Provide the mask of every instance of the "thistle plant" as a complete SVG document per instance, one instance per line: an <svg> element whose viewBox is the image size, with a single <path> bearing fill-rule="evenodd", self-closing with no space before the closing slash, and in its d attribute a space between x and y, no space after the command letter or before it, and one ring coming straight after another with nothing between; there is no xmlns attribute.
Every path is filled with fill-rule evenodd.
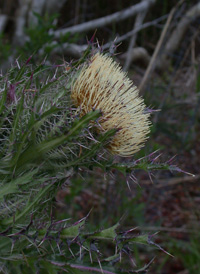
<svg viewBox="0 0 200 274"><path fill-rule="evenodd" d="M155 154L126 163L122 161L117 163L113 154L125 156L131 155L140 149L147 137L149 130L149 117L142 99L138 95L137 90L111 59L101 54L92 55L89 48L79 61L70 65L69 69L64 72L64 66L47 66L44 62L33 68L30 57L23 65L17 61L6 74L0 76L0 224L0 273L111 273L135 273L147 271L149 264L138 270L133 264L131 246L138 243L152 245L157 248L163 249L153 242L151 235L134 235L131 231L120 232L118 223L112 227L92 232L84 227L88 216L76 222L68 219L56 220L52 210L57 190L81 168L91 170L98 166L103 172L115 169L130 177L135 169L142 169L148 172L158 169L178 170L169 163L155 163ZM99 250L98 241L113 243L113 254L109 257L104 254L104 250ZM126 254L130 264L129 270L122 270L121 260L122 254Z"/></svg>
<svg viewBox="0 0 200 274"><path fill-rule="evenodd" d="M72 94L71 96L76 106L79 106L81 114L85 114L95 109L99 109L102 111L102 115L99 119L99 130L105 132L114 128L119 130L112 139L109 145L109 148L112 153L122 156L130 156L139 151L147 137L149 130L149 113L145 111L145 106L143 100L139 95L139 91L128 78L116 62L114 62L112 58L102 54L97 53L90 59L89 64L84 65L78 78L72 88Z"/></svg>

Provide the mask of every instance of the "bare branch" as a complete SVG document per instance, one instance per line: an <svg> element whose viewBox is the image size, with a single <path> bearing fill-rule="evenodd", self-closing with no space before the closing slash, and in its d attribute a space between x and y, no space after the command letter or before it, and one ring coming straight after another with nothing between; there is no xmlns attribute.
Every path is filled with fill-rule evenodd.
<svg viewBox="0 0 200 274"><path fill-rule="evenodd" d="M135 61L141 60L144 65L147 66L148 66L148 65L150 61L150 56L145 48L141 47L134 47L131 51L131 55L128 56L132 62L137 62ZM122 61L127 59L128 52L125 52L125 53L119 56L120 60L122 60Z"/></svg>
<svg viewBox="0 0 200 274"><path fill-rule="evenodd" d="M128 49L126 56L126 57L125 63L123 68L126 72L128 70L130 65L132 61L132 52L135 45L135 44L137 37L137 33L134 33L132 37L131 38ZM143 11L136 16L136 19L133 27L133 31L136 27L136 30L141 24L142 26L142 23L146 15L147 11L147 9ZM147 0L143 0L144 3Z"/></svg>
<svg viewBox="0 0 200 274"><path fill-rule="evenodd" d="M154 20L150 22L145 23L142 25L138 27L131 31L130 31L123 35L119 37L117 37L117 39L115 41L116 44L121 42L127 39L138 32L148 27L156 25L160 22L164 20L169 16L167 15L163 15L165 16L161 16L161 17ZM111 46L113 42L110 42L106 43L103 47L103 49L107 49Z"/></svg>
<svg viewBox="0 0 200 274"><path fill-rule="evenodd" d="M29 19L29 24L37 24L37 18L34 16L33 11L41 15L43 15L45 10L45 13L50 14L48 15L54 14L60 10L60 9L64 4L67 0L31 0L31 8L29 12L28 21Z"/></svg>
<svg viewBox="0 0 200 274"><path fill-rule="evenodd" d="M51 54L60 54L60 55L64 54L71 57L76 58L80 58L82 53L86 50L88 46L87 44L83 45L79 45L71 43L65 43L61 45L63 46L59 46L57 42L55 41L51 43L51 46L55 46L51 52ZM44 52L44 48L40 50L39 53L41 56Z"/></svg>
<svg viewBox="0 0 200 274"><path fill-rule="evenodd" d="M200 2L199 2L190 9L189 10L182 18L173 32L170 38L166 44L165 48L156 65L157 68L160 68L166 65L166 61L168 55L169 56L173 54L175 50L177 50L179 45L182 40L185 33L190 25L196 18L200 16Z"/></svg>
<svg viewBox="0 0 200 274"><path fill-rule="evenodd" d="M26 22L26 17L29 7L29 1L27 0L20 0L19 3L19 9L18 9L15 21L15 32L13 40L14 44L20 44L20 45L24 44L26 38L24 32L24 30Z"/></svg>
<svg viewBox="0 0 200 274"><path fill-rule="evenodd" d="M2 14L1 16L0 14L0 33L4 31L7 21L8 18L7 15Z"/></svg>
<svg viewBox="0 0 200 274"><path fill-rule="evenodd" d="M112 23L116 21L117 22L124 20L141 12L149 8L149 6L150 6L155 3L155 0L148 0L143 2L142 2L123 10L104 17L87 22L80 24L67 28L55 31L54 33L54 37L58 39L60 35L64 35L67 33L72 32L70 33L84 32L98 28L99 28Z"/></svg>
<svg viewBox="0 0 200 274"><path fill-rule="evenodd" d="M64 54L78 58L81 56L82 52L86 49L88 45L87 44L83 45L79 45L71 43L66 43L62 44L62 47L59 47L59 44L55 41L53 42L52 42L50 46L55 46L51 53L56 54ZM146 24L141 25L133 30L117 38L116 37L115 44L116 44L121 42L127 39L136 33L148 27L153 26L164 20L169 16L167 15L165 15L161 17L154 20L150 22L144 23ZM102 46L103 50L109 49L112 46L113 42L114 41L111 41ZM44 53L44 48L50 45L45 45L43 49L41 49L39 53L42 54Z"/></svg>
<svg viewBox="0 0 200 274"><path fill-rule="evenodd" d="M43 9L45 4L45 0L31 0L31 1L28 14L28 25L36 25L37 23L37 18L35 17L33 12L35 12L40 15L42 15Z"/></svg>
<svg viewBox="0 0 200 274"><path fill-rule="evenodd" d="M43 9L47 12L49 13L47 14L54 14L60 10L63 6L67 0L46 0L45 3L45 9Z"/></svg>
<svg viewBox="0 0 200 274"><path fill-rule="evenodd" d="M183 1L184 0L180 0L177 4L171 11L168 18L164 28L162 32L158 42L157 44L154 52L150 62L148 66L144 76L139 87L140 90L142 90L146 84L149 77L153 70L154 70L158 54L162 44L165 36L167 32L169 26L175 12L177 8Z"/></svg>

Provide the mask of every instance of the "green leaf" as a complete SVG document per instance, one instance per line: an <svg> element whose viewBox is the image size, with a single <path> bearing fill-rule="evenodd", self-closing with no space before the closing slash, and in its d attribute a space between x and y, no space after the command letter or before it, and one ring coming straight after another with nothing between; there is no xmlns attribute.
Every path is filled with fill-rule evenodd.
<svg viewBox="0 0 200 274"><path fill-rule="evenodd" d="M12 193L16 193L18 191L18 187L15 183L11 182L12 183L8 183L2 186L0 186L1 189L0 194L0 202L2 202L5 195L12 194Z"/></svg>
<svg viewBox="0 0 200 274"><path fill-rule="evenodd" d="M50 184L45 187L35 195L33 200L28 202L25 207L22 211L17 211L14 220L15 218L15 223L17 223L23 218L29 214L33 209L36 206L40 203L44 197L49 191L53 184L49 183ZM8 226L13 224L13 217L12 217L5 220L0 221L0 225L4 226Z"/></svg>
<svg viewBox="0 0 200 274"><path fill-rule="evenodd" d="M120 256L119 254L116 254L114 255L104 259L106 261L111 262L116 260L121 257Z"/></svg>
<svg viewBox="0 0 200 274"><path fill-rule="evenodd" d="M63 134L62 136L53 138L49 140L46 141L46 140L37 145L29 147L19 158L17 165L17 167L19 167L27 163L30 163L36 160L42 160L42 156L46 153L55 148L69 141L74 137L79 134L82 129L88 125L91 120L94 120L101 116L100 111L92 111L84 116L79 120L75 122L67 134Z"/></svg>
<svg viewBox="0 0 200 274"><path fill-rule="evenodd" d="M27 69L26 65L23 65L19 70L15 78L15 80L16 82L21 80L21 79L25 74L26 69Z"/></svg>
<svg viewBox="0 0 200 274"><path fill-rule="evenodd" d="M84 150L81 156L75 160L74 161L70 161L69 163L61 165L56 165L56 163L53 163L53 166L58 169L63 169L79 165L88 167L91 163L94 166L97 164L88 160L95 156L100 149L105 143L110 138L116 133L116 129L112 129L103 134L98 138L97 143L93 144L89 149L90 150ZM98 164L97 165L102 168L103 166L104 165ZM86 161L87 160L89 161Z"/></svg>
<svg viewBox="0 0 200 274"><path fill-rule="evenodd" d="M84 218L74 224L68 227L63 229L60 234L61 238L74 238L79 235L80 231L80 228L85 224L86 218Z"/></svg>
<svg viewBox="0 0 200 274"><path fill-rule="evenodd" d="M31 77L32 74L34 78L35 77L39 75L37 74L40 74L45 71L49 69L52 69L52 66L48 66L43 64L41 64L32 72L27 73L27 76L30 77Z"/></svg>
<svg viewBox="0 0 200 274"><path fill-rule="evenodd" d="M141 235L131 238L125 240L126 242L131 243L137 243L147 245L149 245L148 240L148 235Z"/></svg>
<svg viewBox="0 0 200 274"><path fill-rule="evenodd" d="M21 98L19 104L18 104L16 113L14 117L13 125L12 126L12 131L10 136L10 140L11 144L11 146L14 140L16 135L16 131L19 125L19 120L21 115L23 111L24 98L24 94L22 91L21 96Z"/></svg>
<svg viewBox="0 0 200 274"><path fill-rule="evenodd" d="M93 239L95 239L93 238L98 239L115 240L116 236L117 236L116 231L116 230L119 226L120 224L118 223L113 226L109 228L103 230L99 232L95 233L92 236L88 237Z"/></svg>
<svg viewBox="0 0 200 274"><path fill-rule="evenodd" d="M85 62L87 57L91 52L92 46L90 45L89 44L87 48L84 52L83 55L78 61L73 63L73 67L77 67L81 64Z"/></svg>
<svg viewBox="0 0 200 274"><path fill-rule="evenodd" d="M9 252L10 254L12 244L12 240L9 238L4 236L0 236L0 255L1 253L0 259L2 255L4 257L5 255L7 254L4 254ZM3 257L2 259L4 259Z"/></svg>
<svg viewBox="0 0 200 274"><path fill-rule="evenodd" d="M21 153L27 139L32 129L34 129L36 132L46 118L54 113L58 112L60 109L54 106L53 107L42 114L39 121L34 119L34 117L35 116L31 115L26 131L23 135L21 140L20 141L19 145L17 147L17 151L15 155L11 161L10 163L12 167L13 166L16 165L19 157Z"/></svg>
<svg viewBox="0 0 200 274"><path fill-rule="evenodd" d="M7 84L6 82L4 89L1 99L0 104L0 115L2 113L5 107L5 105L7 97L7 90L8 92L7 88Z"/></svg>
<svg viewBox="0 0 200 274"><path fill-rule="evenodd" d="M95 163L94 162L94 166L103 167L108 170L113 169L114 169L118 170L124 174L129 173L134 170L143 170L149 172L147 171L160 170L173 170L178 171L177 167L166 163L150 163L146 161L145 162L129 163L110 163L109 165L107 161L101 161L103 162Z"/></svg>

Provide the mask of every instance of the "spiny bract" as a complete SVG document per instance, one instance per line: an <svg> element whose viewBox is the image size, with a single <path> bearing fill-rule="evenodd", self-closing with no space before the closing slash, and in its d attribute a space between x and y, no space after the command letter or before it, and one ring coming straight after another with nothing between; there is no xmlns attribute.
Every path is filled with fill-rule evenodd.
<svg viewBox="0 0 200 274"><path fill-rule="evenodd" d="M83 115L89 112L93 109L98 109L102 111L102 116L99 121L100 126L100 130L106 131L114 128L119 129L109 144L109 149L113 154L117 154L121 156L130 156L137 152L143 146L150 128L149 114L145 109L146 107L143 99L139 95L138 89L122 70L120 66L110 57L99 53L97 53L90 59L89 63L84 65L78 77L72 86L72 91L71 96L73 101Z"/></svg>

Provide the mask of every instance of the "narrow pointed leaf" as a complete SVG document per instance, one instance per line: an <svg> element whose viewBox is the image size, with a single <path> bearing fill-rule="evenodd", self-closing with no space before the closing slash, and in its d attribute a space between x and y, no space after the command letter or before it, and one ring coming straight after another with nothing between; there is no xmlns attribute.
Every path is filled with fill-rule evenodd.
<svg viewBox="0 0 200 274"><path fill-rule="evenodd" d="M67 134L63 134L62 136L53 138L50 140L41 142L41 143L35 146L32 146L29 148L21 155L17 164L18 166L19 167L26 163L29 163L36 160L37 159L41 159L41 156L48 152L49 151L65 143L70 140L78 134L79 134L82 129L88 125L91 120L93 120L97 119L101 115L99 111L94 111L89 113L84 116L79 120L74 123L72 127Z"/></svg>
<svg viewBox="0 0 200 274"><path fill-rule="evenodd" d="M114 240L117 235L116 233L116 229L118 228L120 224L118 223L113 226L109 228L103 230L99 232L95 233L91 236L90 237L98 239L106 239L110 240L110 239Z"/></svg>
<svg viewBox="0 0 200 274"><path fill-rule="evenodd" d="M4 89L5 90L1 93L3 93L0 101L0 115L2 113L5 107L6 100L7 96L7 82Z"/></svg>

